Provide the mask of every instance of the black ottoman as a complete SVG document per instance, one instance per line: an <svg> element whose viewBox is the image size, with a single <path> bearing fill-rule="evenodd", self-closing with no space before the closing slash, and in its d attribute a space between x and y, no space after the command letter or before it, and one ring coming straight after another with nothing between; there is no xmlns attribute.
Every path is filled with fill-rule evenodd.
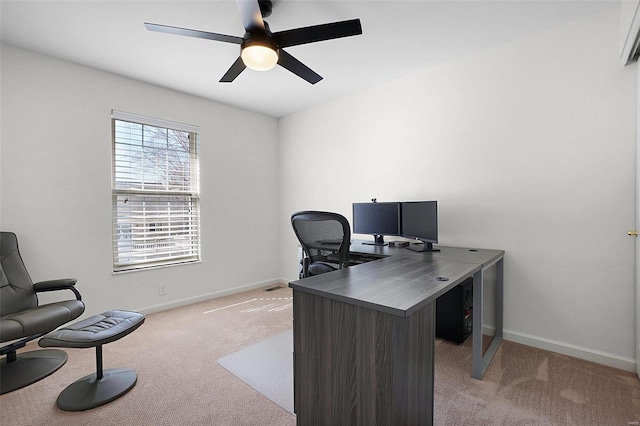
<svg viewBox="0 0 640 426"><path fill-rule="evenodd" d="M42 347L96 348L96 359L97 371L78 380L63 390L57 400L57 404L60 409L68 411L84 411L111 402L129 391L137 383L137 373L131 369L121 368L109 369L103 372L102 353L102 345L115 341L127 335L137 329L145 321L145 315L140 313L120 310L113 310L89 318L47 334L40 339L38 344Z"/></svg>

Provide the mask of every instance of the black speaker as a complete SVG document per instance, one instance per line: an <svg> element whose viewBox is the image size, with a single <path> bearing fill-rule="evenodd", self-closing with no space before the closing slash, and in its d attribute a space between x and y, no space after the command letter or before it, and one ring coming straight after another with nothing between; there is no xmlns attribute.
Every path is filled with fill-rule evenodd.
<svg viewBox="0 0 640 426"><path fill-rule="evenodd" d="M472 332L473 304L473 279L469 278L441 296L436 300L436 336L445 339L453 341L460 345Z"/></svg>

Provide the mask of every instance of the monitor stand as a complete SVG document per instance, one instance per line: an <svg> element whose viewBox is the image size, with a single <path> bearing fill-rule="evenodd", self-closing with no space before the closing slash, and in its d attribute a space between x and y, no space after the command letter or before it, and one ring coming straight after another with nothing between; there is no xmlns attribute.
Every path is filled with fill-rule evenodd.
<svg viewBox="0 0 640 426"><path fill-rule="evenodd" d="M373 242L369 241L366 241L361 244L368 245L381 246L385 246L388 244L384 242L384 236L379 234L373 234L374 240Z"/></svg>
<svg viewBox="0 0 640 426"><path fill-rule="evenodd" d="M410 245L405 249L411 250L417 252L438 252L441 250L439 249L435 249L433 248L433 244L430 242L422 241L423 245Z"/></svg>

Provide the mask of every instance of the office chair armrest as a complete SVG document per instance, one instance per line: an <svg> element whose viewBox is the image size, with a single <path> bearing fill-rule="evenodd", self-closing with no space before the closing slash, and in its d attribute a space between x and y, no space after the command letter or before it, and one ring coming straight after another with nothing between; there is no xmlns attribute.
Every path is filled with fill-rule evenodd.
<svg viewBox="0 0 640 426"><path fill-rule="evenodd" d="M81 300L81 296L75 286L77 279L73 278L67 278L61 279L50 280L34 283L33 287L36 292L45 292L52 291L63 290L67 289L72 291L75 295L77 300Z"/></svg>

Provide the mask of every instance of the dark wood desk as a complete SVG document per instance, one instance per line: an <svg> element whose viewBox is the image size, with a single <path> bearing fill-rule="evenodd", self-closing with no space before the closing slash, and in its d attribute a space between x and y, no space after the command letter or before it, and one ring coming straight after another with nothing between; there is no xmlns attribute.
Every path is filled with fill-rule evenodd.
<svg viewBox="0 0 640 426"><path fill-rule="evenodd" d="M353 242L351 251L387 257L371 262L290 283L294 300L294 407L299 425L430 425L433 421L435 314L435 299L469 277L474 279L474 309L472 375L480 380L502 337L502 273L503 251L441 247L441 252L419 253L399 248L371 246ZM482 301L483 271L494 264L498 266L498 283L496 307L500 314L494 341L482 360L482 309L476 309L475 299Z"/></svg>

